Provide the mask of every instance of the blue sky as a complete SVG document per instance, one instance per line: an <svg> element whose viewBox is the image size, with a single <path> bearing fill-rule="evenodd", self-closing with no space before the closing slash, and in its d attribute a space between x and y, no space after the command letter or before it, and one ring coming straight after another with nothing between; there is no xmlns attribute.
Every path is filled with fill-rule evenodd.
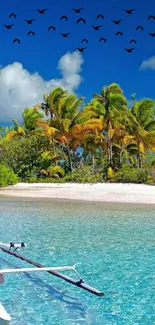
<svg viewBox="0 0 155 325"><path fill-rule="evenodd" d="M85 52L77 57L84 60L80 65L78 73L84 80L80 80L76 92L79 95L90 99L94 92L99 92L102 86L114 82L119 83L124 90L126 96L129 100L132 93L136 93L138 99L144 97L155 97L154 91L155 71L155 51L155 38L151 37L147 32L155 32L155 20L148 20L148 16L151 14L155 15L155 3L151 0L141 2L140 0L128 0L124 1L110 0L106 1L100 0L75 0L71 2L62 0L35 0L29 1L13 0L7 0L1 4L0 17L1 24L15 24L11 31L2 26L0 28L0 63L2 70L9 65L19 62L28 73L32 74L36 72L45 80L57 79L61 78L61 72L58 68L58 61L68 52L73 53L77 47L88 46ZM14 82L18 79L18 73L16 77L3 73L3 79L0 73L0 95L4 90L4 85L8 85L8 78L17 79L12 82L8 94L14 89ZM136 50L131 54L127 53L124 48L135 47L128 42L133 38L137 39ZM16 108L14 103L13 107L8 107L10 102L6 98L7 112L6 120L9 119L9 112ZM80 17L86 18L87 22L86 26L82 23L76 24L76 20ZM99 31L95 31L89 26L98 24L104 24ZM71 8L85 7L81 14L74 13ZM140 69L142 62L153 58L149 62L148 67L144 69ZM124 19L118 27L110 21L114 19ZM35 8L41 9L49 8L45 15L40 15ZM0 106L0 119L3 120L3 116L5 107L4 104ZM132 15L128 15L122 10L136 8ZM96 20L96 14L101 13L105 16L104 20ZM37 20L31 25L27 25L24 19L33 19ZM101 36L107 38L107 44L97 42ZM68 23L60 20L61 15L67 15L69 19ZM62 32L71 32L68 38L64 39L60 34ZM12 40L17 37L21 40L21 44L12 44ZM115 37L115 33L119 30L125 33L122 37ZM36 37L26 35L29 30L36 32ZM7 17L12 12L17 13L17 19ZM81 44L82 38L87 38L89 41L88 45ZM50 25L56 26L56 32L47 30ZM135 31L138 25L144 26L144 31ZM19 87L20 97L25 90ZM72 66L72 59L68 65ZM5 101L6 93L2 100ZM16 94L18 87L16 87Z"/></svg>

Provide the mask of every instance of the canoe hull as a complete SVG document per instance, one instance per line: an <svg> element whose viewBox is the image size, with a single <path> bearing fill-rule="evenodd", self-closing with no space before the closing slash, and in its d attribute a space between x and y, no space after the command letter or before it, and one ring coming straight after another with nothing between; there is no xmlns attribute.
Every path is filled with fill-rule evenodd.
<svg viewBox="0 0 155 325"><path fill-rule="evenodd" d="M10 316L6 311L1 303L0 304L0 325L9 325L11 320L11 317Z"/></svg>

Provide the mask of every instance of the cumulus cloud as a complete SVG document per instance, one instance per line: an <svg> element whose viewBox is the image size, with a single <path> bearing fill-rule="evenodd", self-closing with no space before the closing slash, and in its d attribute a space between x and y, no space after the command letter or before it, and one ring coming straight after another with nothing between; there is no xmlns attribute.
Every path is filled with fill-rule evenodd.
<svg viewBox="0 0 155 325"><path fill-rule="evenodd" d="M32 107L34 104L39 103L43 101L43 94L47 92L48 94L52 88L59 87L59 86L69 90L69 92L75 92L78 88L81 82L82 82L82 78L80 74L83 61L81 54L77 52L72 53L67 53L61 57L58 63L58 68L60 72L61 78L57 79L51 79L47 81L42 78L37 72L31 74L28 70L24 69L23 65L19 62L15 62L12 64L1 68L0 73L0 124L4 122L9 122L13 119L21 120L21 114L24 108L28 106Z"/></svg>
<svg viewBox="0 0 155 325"><path fill-rule="evenodd" d="M155 70L155 56L153 56L145 60L143 60L140 66L140 69L144 69Z"/></svg>

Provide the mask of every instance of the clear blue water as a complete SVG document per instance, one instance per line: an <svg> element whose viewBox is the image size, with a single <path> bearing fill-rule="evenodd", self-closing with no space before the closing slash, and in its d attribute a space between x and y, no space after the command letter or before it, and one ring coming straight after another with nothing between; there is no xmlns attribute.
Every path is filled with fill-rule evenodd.
<svg viewBox="0 0 155 325"><path fill-rule="evenodd" d="M110 206L99 204L75 202L33 201L0 198L0 241L9 242L25 242L29 245L23 254L47 266L72 265L79 262L78 270L87 283L105 292L105 297L101 298L96 297L53 276L44 273L7 275L5 284L0 286L0 299L12 317L11 325L101 325L155 325L155 212L153 208L143 208L124 206ZM26 263L0 252L0 268L27 267Z"/></svg>

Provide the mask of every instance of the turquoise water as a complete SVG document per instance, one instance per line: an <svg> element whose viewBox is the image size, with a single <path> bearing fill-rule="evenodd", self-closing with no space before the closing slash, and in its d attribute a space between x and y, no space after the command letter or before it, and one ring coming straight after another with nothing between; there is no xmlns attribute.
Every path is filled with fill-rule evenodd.
<svg viewBox="0 0 155 325"><path fill-rule="evenodd" d="M101 298L96 297L53 276L44 273L7 275L5 284L0 286L0 299L12 317L11 325L101 325L151 325L155 324L155 214L153 208L142 208L119 206L107 206L102 204L46 201L30 201L0 198L0 241L9 242L25 242L29 245L23 254L47 266L73 265L75 263L80 263L77 268L87 283L105 292L105 297ZM27 264L0 252L0 268L27 267Z"/></svg>

